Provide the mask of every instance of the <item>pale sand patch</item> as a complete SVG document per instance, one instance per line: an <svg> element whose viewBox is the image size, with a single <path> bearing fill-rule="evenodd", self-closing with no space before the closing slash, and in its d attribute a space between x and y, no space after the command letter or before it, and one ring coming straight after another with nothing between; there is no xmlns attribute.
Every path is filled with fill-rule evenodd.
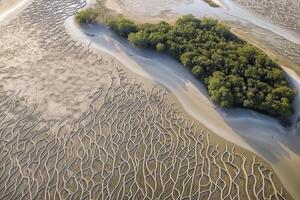
<svg viewBox="0 0 300 200"><path fill-rule="evenodd" d="M151 22L152 23L161 21L162 19L170 22L179 17L179 14L169 9L169 5L179 5L183 2L190 2L190 0L176 0L160 1L159 4L156 0L146 1L141 1L143 0L131 2L131 0L106 0L105 2L105 6L109 9L113 10L120 14L124 15L129 18L139 23L147 22Z"/></svg>
<svg viewBox="0 0 300 200"><path fill-rule="evenodd" d="M2 14L7 10L8 10L13 7L18 3L22 1L23 0L0 0L0 15Z"/></svg>
<svg viewBox="0 0 300 200"><path fill-rule="evenodd" d="M105 4L106 7L110 9L114 10L119 13L122 13L123 11L123 10L119 3L118 3L114 0L107 0Z"/></svg>
<svg viewBox="0 0 300 200"><path fill-rule="evenodd" d="M300 1L298 0L233 0L236 2L240 4L250 10L270 20L276 24L289 30L294 31L299 37L300 35Z"/></svg>
<svg viewBox="0 0 300 200"><path fill-rule="evenodd" d="M6 23L13 18L19 13L34 0L0 0L0 22L2 23Z"/></svg>
<svg viewBox="0 0 300 200"><path fill-rule="evenodd" d="M99 61L93 59L88 56L84 59L78 59L52 51L46 50L40 47L39 43L28 35L24 29L15 29L13 34L11 33L2 34L0 40L0 86L6 91L17 94L22 97L25 97L28 104L33 105L38 104L47 119L74 118L78 117L82 112L86 110L89 104L89 94L91 94L101 86L111 84L105 77L108 77L110 63L102 63L94 64Z"/></svg>
<svg viewBox="0 0 300 200"><path fill-rule="evenodd" d="M221 7L226 10L230 10L229 9L222 1L223 0L212 0L213 2Z"/></svg>

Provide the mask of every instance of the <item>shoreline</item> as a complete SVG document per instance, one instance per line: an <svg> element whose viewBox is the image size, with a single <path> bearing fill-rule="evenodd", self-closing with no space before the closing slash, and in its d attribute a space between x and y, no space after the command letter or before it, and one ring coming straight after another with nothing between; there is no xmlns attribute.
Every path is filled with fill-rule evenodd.
<svg viewBox="0 0 300 200"><path fill-rule="evenodd" d="M235 144L241 147L251 151L267 160L275 170L276 166L270 162L271 157L268 159L256 150L249 146L245 139L246 134L242 137L238 134L227 124L228 122L223 119L227 114L220 115L215 109L207 105L208 102L211 106L211 102L207 99L207 97L201 93L198 92L199 87L194 88L194 82L187 85L186 83L180 87L184 88L179 90L179 85L177 85L176 76L177 75L171 74L172 79L166 79L165 73L169 75L170 71L165 72L161 71L158 73L151 71L146 70L140 67L138 63L131 61L125 60L127 59L131 60L119 49L117 53L114 57L118 58L118 60L124 60L120 62L124 65L131 71L147 78L149 78L149 72L150 74L150 79L157 81L169 90L171 91L172 95L174 95L184 111L186 112L202 124L205 124L205 126L220 137L231 143ZM280 137L277 132L272 134L267 136L265 135L257 136L258 141L262 140L263 145L270 149L273 148L277 149L278 152L282 151L280 146L277 148L277 142L273 144L274 141L269 139ZM91 47L95 49L106 50L96 44L92 38L88 39L91 43ZM88 36L84 35L81 42L87 41ZM281 178L279 179L283 181L282 174L277 171L276 173ZM202 103L198 100L202 98L206 99ZM284 168L291 168L283 164ZM154 64L159 66L159 61ZM272 124L271 129L274 128ZM180 72L181 76L183 72ZM197 109L194 109L196 105ZM66 28L69 30L71 28ZM68 33L71 35L73 33ZM270 142L272 144L268 144ZM160 78L158 77L163 76ZM266 142L267 144L263 143Z"/></svg>
<svg viewBox="0 0 300 200"><path fill-rule="evenodd" d="M291 42L295 44L300 44L300 37L296 35L288 29L288 31L282 28L275 25L270 21L261 17L256 15L250 11L238 4L237 4L231 0L215 0L219 7L217 8L212 7L202 0L193 1L189 3L178 3L169 7L171 8L160 7L162 8L157 8L157 4L152 4L155 6L155 14L148 13L148 10L142 9L139 11L138 9L144 5L136 5L135 7L126 7L126 5L120 5L118 0L106 0L103 2L98 2L104 5L111 10L114 10L121 14L138 23L145 23L143 22L155 23L163 20L171 23L180 16L187 14L192 14L197 17L214 17L222 21L237 21L241 23L249 23L255 25L255 26L272 32L277 35L282 37ZM136 9L136 12L128 12L128 8L132 9ZM152 6L151 4L146 6Z"/></svg>
<svg viewBox="0 0 300 200"><path fill-rule="evenodd" d="M239 37L246 41L254 46L258 47L260 49L264 52L274 60L279 63L281 67L284 66L290 69L300 77L300 69L297 69L297 65L293 63L289 60L286 58L285 58L266 46L262 44L252 35L248 32L242 29L244 27L231 23L226 22L224 23L231 27L231 31Z"/></svg>
<svg viewBox="0 0 300 200"><path fill-rule="evenodd" d="M74 18L71 18L66 21L65 25L68 32L74 40L80 41L86 44L90 43L90 47L94 52L99 52L106 55L112 56L114 60L124 66L133 76L136 74L135 78L140 81L145 82L147 86L158 84L162 85L168 92L169 96L171 100L177 103L178 107L179 113L186 117L186 119L194 121L202 126L211 133L210 137L214 139L213 141L217 141L221 146L224 145L231 144L235 146L237 150L243 152L249 156L257 157L265 163L267 163L268 167L273 168L271 164L267 161L262 158L255 150L245 143L243 144L243 139L236 135L234 139L230 140L230 136L228 137L223 137L214 132L223 132L230 131L230 127L227 126L225 120L216 114L208 115L211 111L211 106L213 106L209 100L205 99L209 106L202 106L203 109L209 109L201 112L206 113L205 118L210 117L215 118L212 120L217 121L217 125L224 124L220 126L218 131L211 129L212 127L207 125L204 120L199 120L192 112L193 110L186 109L187 103L184 107L184 102L182 102L182 96L177 96L177 93L174 93L172 88L166 87L165 83L160 82L157 80L153 79L152 75L149 75L148 72L140 68L138 63L131 61L127 59L125 54L120 47L115 55L99 46L93 41L88 41L88 36L84 30L76 23ZM281 183L284 187L286 189L285 185L281 181L276 173L277 184ZM194 97L195 103L199 103L197 100L199 93L195 94L196 96ZM193 92L193 83L190 84L191 90L187 92ZM167 79L166 81L171 81L173 80ZM203 98L206 98L204 94ZM161 75L164 76L164 74Z"/></svg>
<svg viewBox="0 0 300 200"><path fill-rule="evenodd" d="M277 123L267 117L268 122L265 126L263 123L258 126L258 130L261 127L263 131L267 125L266 133L253 134L258 136L255 139L249 132L241 135L240 131L238 134L226 123L233 123L234 128L236 128L236 120L231 118L231 113L227 121L223 119L229 114L221 114L222 120L219 113L212 114L216 109L211 110L207 104L199 105L199 102L194 101L193 105L202 109L196 109L192 106L190 106L191 100L188 104L184 101L188 100L183 96L178 96L179 94L171 91L185 111L195 119L205 125L217 135L241 147L251 151L265 159L276 171L276 173L284 184L288 186L289 190L294 197L300 197L294 183L299 181L300 174L296 176L297 178L289 173L289 169L295 173L295 164L300 161L300 157L296 154L290 158L286 158L285 162L283 162L284 159L280 158L282 153L276 154L279 152L288 152L287 149L291 152L289 145L293 140L293 138L286 138L284 134L285 130L282 130L274 132L269 131L278 129L277 125L270 125L273 123ZM267 158L267 154L261 152L259 151L265 151L264 147L269 151L274 147L275 154L283 161L279 163L272 161L272 157ZM298 76L291 76L294 72L289 70L293 63L285 64L281 58L279 65L292 77L300 82ZM259 147L256 151L248 143L249 141L251 145L256 145L257 141L263 148ZM142 21L139 17L138 23L146 22L152 22L146 16ZM198 94L194 93L194 99L205 98L205 96L199 97ZM246 115L240 118L246 123L245 120L250 121ZM269 55L271 53L266 51L266 49L259 46L259 48ZM191 95L194 90L190 88L187 92ZM292 184L289 178L286 177L292 177L295 179ZM173 19L167 18L168 22L176 20L174 16ZM258 125L255 120L249 124ZM244 35L240 35L244 40L248 42ZM137 70L135 67L130 66L132 71ZM285 66L290 67L287 69L283 68L283 62ZM170 83L165 83L159 82L165 86ZM218 130L217 128L214 124L218 124ZM171 89L167 87L167 89L172 91L172 87ZM263 141L259 141L261 136ZM278 138L274 141L272 139L274 138ZM193 87L191 84L188 88ZM275 58L273 54L271 58ZM205 117L202 113L206 113ZM240 127L237 129L245 129ZM298 147L296 151L300 151ZM226 130L229 133L226 135ZM162 16L160 19L164 19ZM157 74L158 77L161 74ZM211 116L215 116L212 119Z"/></svg>
<svg viewBox="0 0 300 200"><path fill-rule="evenodd" d="M232 32L245 41L261 50L267 55L279 64L280 66L285 72L289 77L290 75L285 68L290 68L293 72L291 73L295 73L299 76L295 78L295 76L292 78L295 79L300 78L300 70L297 70L297 66L293 63L277 53L276 53L267 47L262 45L256 40L254 35L247 34L246 31L243 31L244 26L243 28L242 24L238 24L232 23L229 21L224 21L219 19L220 22L229 26ZM105 8L106 9L119 13L127 17L131 20L138 24L147 23L156 23L160 21L165 21L169 23L174 23L178 17L177 15L170 18L165 19L164 16L159 16L158 20L157 18L153 19L148 16L144 18L135 18L130 14L126 13L125 15L123 12L120 5L119 6L117 2L115 2L119 0L106 0L103 4ZM229 8L225 6L224 2L221 0L213 0L224 9L229 9ZM115 3L110 5L110 7L107 7L107 4L113 3L111 2ZM290 121L291 117L287 120Z"/></svg>

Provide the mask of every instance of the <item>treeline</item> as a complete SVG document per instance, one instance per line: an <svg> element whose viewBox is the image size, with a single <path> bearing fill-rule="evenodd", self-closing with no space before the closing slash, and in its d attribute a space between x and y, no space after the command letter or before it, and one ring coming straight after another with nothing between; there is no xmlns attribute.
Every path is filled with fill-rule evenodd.
<svg viewBox="0 0 300 200"><path fill-rule="evenodd" d="M75 18L78 23L92 23L96 22L97 16L98 18L99 12L95 9L91 8L87 8L89 9L83 10L81 11L76 14Z"/></svg>
<svg viewBox="0 0 300 200"><path fill-rule="evenodd" d="M138 47L148 49L153 49L159 52L166 52L182 63L186 67L200 80L205 84L209 92L211 100L225 108L234 107L250 108L282 119L286 119L293 114L293 108L292 103L296 95L296 91L290 87L283 71L279 66L260 50L240 39L230 32L229 28L215 20L206 18L199 20L191 15L187 15L180 18L172 25L165 22L161 22L157 24L145 24L137 26L131 21L121 16L108 20L107 24L112 30L125 37L133 44Z"/></svg>

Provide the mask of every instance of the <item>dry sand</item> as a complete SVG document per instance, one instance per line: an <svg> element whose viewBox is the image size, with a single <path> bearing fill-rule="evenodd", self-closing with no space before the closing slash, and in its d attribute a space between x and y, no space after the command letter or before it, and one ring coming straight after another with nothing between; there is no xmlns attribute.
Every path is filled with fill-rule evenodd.
<svg viewBox="0 0 300 200"><path fill-rule="evenodd" d="M9 21L13 18L19 13L33 1L34 0L0 0L0 23L2 23L2 24Z"/></svg>
<svg viewBox="0 0 300 200"><path fill-rule="evenodd" d="M8 33L1 36L2 41L6 41L0 43L0 58L1 56L0 64L1 72L0 76L1 82L1 88L6 91L12 93L18 90L18 96L25 97L28 105L40 104L39 108L45 111L43 116L51 119L72 118L76 117L88 108L88 102L89 94L91 94L100 86L110 84L104 77L109 71L106 63L95 65L96 60L88 59L79 59L62 55L56 51L50 51L40 47L40 44L35 39L31 39L24 29L15 29L14 34L11 35ZM71 42L66 47L72 48L72 44L76 46L76 42ZM69 49L71 54L72 49ZM98 71L100 67L102 70Z"/></svg>
<svg viewBox="0 0 300 200"><path fill-rule="evenodd" d="M169 10L169 5L179 5L184 1L182 0L174 0L160 1L158 4L156 0L144 1L134 1L133 3L129 0L119 1L121 0L106 0L101 2L101 3L105 2L106 7L115 11L118 13L125 15L131 19L141 23L146 22L144 21L151 22L157 22L163 19L170 21L174 20L175 17L176 19L179 15L170 9ZM186 3L188 3L192 1L193 0L187 0ZM147 9L150 8L152 9Z"/></svg>
<svg viewBox="0 0 300 200"><path fill-rule="evenodd" d="M6 11L11 9L13 7L22 0L0 0L0 14L2 14Z"/></svg>

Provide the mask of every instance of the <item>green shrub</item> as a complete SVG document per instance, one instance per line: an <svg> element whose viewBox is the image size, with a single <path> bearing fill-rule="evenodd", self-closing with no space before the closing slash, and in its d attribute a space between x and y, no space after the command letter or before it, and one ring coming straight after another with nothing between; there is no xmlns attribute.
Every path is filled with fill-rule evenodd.
<svg viewBox="0 0 300 200"><path fill-rule="evenodd" d="M95 22L96 19L99 14L98 13L95 9L89 8L90 9L83 10L77 13L75 17L77 22L80 23L91 23Z"/></svg>
<svg viewBox="0 0 300 200"><path fill-rule="evenodd" d="M190 68L190 66L191 68L193 64L192 60L193 62L193 58L197 56L197 53L193 52L187 52L183 53L180 57L180 60L183 65Z"/></svg>
<svg viewBox="0 0 300 200"><path fill-rule="evenodd" d="M131 21L127 19L120 15L111 19L107 20L106 24L114 31L118 33L120 35L126 37L131 33L137 32L138 29L136 25Z"/></svg>
<svg viewBox="0 0 300 200"><path fill-rule="evenodd" d="M147 37L144 32L139 32L135 34L134 33L130 33L128 36L128 40L133 44L141 48L148 48L150 47L150 43L148 39L147 38Z"/></svg>
<svg viewBox="0 0 300 200"><path fill-rule="evenodd" d="M164 52L166 49L165 45L161 43L158 43L156 46L156 50L159 52Z"/></svg>
<svg viewBox="0 0 300 200"><path fill-rule="evenodd" d="M197 76L195 77L200 77L201 76L203 72L203 68L198 65L197 65L193 67L192 70L193 75Z"/></svg>

